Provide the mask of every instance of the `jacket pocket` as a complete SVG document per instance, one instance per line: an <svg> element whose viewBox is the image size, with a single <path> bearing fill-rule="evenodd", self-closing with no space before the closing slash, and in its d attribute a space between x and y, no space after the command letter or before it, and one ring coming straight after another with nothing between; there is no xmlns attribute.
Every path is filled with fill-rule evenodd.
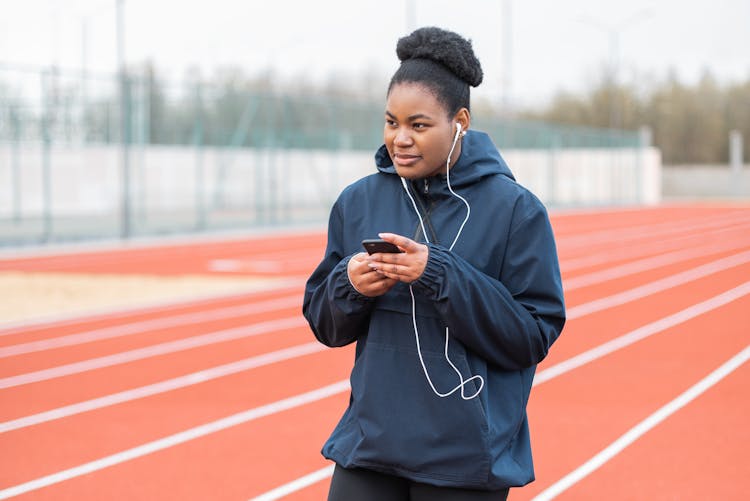
<svg viewBox="0 0 750 501"><path fill-rule="evenodd" d="M354 453L355 462L362 466L370 466L395 472L407 472L413 478L460 480L467 484L483 485L489 476L490 458L488 438L489 430L486 414L479 397L468 400L462 399L460 389L445 398L440 397L434 393L425 375L416 349L411 349L376 342L370 338L352 373L352 410L358 419L361 438ZM446 393L460 383L459 377L441 354L423 350L422 355L430 378L438 392ZM452 355L451 360L463 374L464 379L470 377L470 370L464 355ZM473 395L478 388L475 380L466 384L465 395Z"/></svg>

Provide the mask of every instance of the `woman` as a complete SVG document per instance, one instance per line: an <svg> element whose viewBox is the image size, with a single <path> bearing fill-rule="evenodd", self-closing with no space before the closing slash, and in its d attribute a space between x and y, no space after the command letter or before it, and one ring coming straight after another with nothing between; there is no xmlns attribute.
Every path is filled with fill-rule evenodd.
<svg viewBox="0 0 750 501"><path fill-rule="evenodd" d="M565 314L556 249L546 210L537 198L517 183L487 134L470 129L469 87L481 83L483 73L469 42L453 32L425 27L399 40L396 51L401 63L388 86L383 144L375 156L378 171L345 188L331 210L325 256L306 284L303 312L318 340L332 348L357 342L349 406L321 452L336 463L328 500L455 500L506 499L509 487L524 485L534 479L526 408L536 364L543 359L564 326ZM379 236L402 252L368 254L362 251L361 240Z"/></svg>

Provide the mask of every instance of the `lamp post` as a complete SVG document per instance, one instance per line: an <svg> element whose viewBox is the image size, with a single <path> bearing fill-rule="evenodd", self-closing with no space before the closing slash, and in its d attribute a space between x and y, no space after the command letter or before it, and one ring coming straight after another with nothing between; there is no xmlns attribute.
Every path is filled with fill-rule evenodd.
<svg viewBox="0 0 750 501"><path fill-rule="evenodd" d="M648 9L643 9L617 22L609 24L587 18L581 18L580 21L603 31L607 34L609 49L609 74L608 76L610 89L609 96L609 126L612 128L617 128L621 126L621 112L619 100L614 94L619 94L620 48L620 39L625 30L650 17L652 12Z"/></svg>
<svg viewBox="0 0 750 501"><path fill-rule="evenodd" d="M131 232L130 168L129 149L130 136L129 117L129 105L128 86L124 50L124 0L116 0L116 36L120 110L120 150L121 194L121 237L125 239L131 236Z"/></svg>
<svg viewBox="0 0 750 501"><path fill-rule="evenodd" d="M406 23L407 33L413 32L416 28L416 9L415 0L406 0Z"/></svg>
<svg viewBox="0 0 750 501"><path fill-rule="evenodd" d="M502 93L501 101L503 112L509 115L511 107L512 55L512 4L511 0L503 0L501 8L502 28L502 59L501 63L502 79L501 85Z"/></svg>

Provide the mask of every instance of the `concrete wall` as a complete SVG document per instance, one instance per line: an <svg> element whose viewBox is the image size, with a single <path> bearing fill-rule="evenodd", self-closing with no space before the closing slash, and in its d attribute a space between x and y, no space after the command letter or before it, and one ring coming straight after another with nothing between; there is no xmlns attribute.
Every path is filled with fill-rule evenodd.
<svg viewBox="0 0 750 501"><path fill-rule="evenodd" d="M718 199L731 198L750 199L750 165L746 164L740 171L733 170L727 165L694 165L664 166L662 170L662 191L664 199Z"/></svg>
<svg viewBox="0 0 750 501"><path fill-rule="evenodd" d="M372 153L349 151L269 150L169 147L133 147L129 152L130 174L129 206L126 217L123 200L122 152L114 146L67 147L54 145L46 150L37 145L0 145L0 245L8 245L59 240L126 237L211 230L233 230L284 225L321 224L327 220L331 206L344 186L375 171ZM657 204L661 199L661 160L658 149L607 149L503 150L503 155L519 182L531 190L550 208L601 205Z"/></svg>
<svg viewBox="0 0 750 501"><path fill-rule="evenodd" d="M219 206L225 208L281 207L297 205L329 207L343 187L357 179L374 171L372 153L343 151L277 150L236 150L153 146L129 150L132 207L153 211ZM122 195L121 151L117 147L99 146L80 148L52 146L47 153L38 146L13 147L0 144L0 219L19 209L25 215L40 215L47 203L54 214L106 213L118 210ZM657 148L617 149L505 150L503 155L518 180L550 205L575 205L621 203L659 203L661 195L661 160Z"/></svg>

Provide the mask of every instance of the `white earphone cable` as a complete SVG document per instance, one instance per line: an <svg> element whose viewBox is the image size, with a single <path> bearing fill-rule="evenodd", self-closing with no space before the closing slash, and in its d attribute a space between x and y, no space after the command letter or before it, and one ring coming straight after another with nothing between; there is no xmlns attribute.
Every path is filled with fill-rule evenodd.
<svg viewBox="0 0 750 501"><path fill-rule="evenodd" d="M421 350L418 330L416 318L416 304L412 286L413 285L409 285L409 289L412 303L412 319L419 359L427 380L433 392L438 396L444 398L452 394L460 388L462 400L470 400L479 395L484 385L484 380L481 375L475 375L465 380L460 371L450 359L448 354L449 336L449 328L446 326L445 335L445 342L444 355L446 360L459 377L460 383L448 392L444 393L439 392L433 383L429 375ZM465 204L467 208L467 213L449 249L451 252L457 242L464 227L469 218L471 210L468 202L454 191L450 184L450 177L449 173L450 165L450 161L461 132L461 128L460 124L456 123L457 131L450 149L446 163L446 173L448 188L451 193ZM426 231L423 219L419 211L405 179L401 178L402 184L418 217L423 234L426 242L429 243L429 238ZM479 388L472 394L468 397L465 392L465 386L471 381L475 379L479 381Z"/></svg>

